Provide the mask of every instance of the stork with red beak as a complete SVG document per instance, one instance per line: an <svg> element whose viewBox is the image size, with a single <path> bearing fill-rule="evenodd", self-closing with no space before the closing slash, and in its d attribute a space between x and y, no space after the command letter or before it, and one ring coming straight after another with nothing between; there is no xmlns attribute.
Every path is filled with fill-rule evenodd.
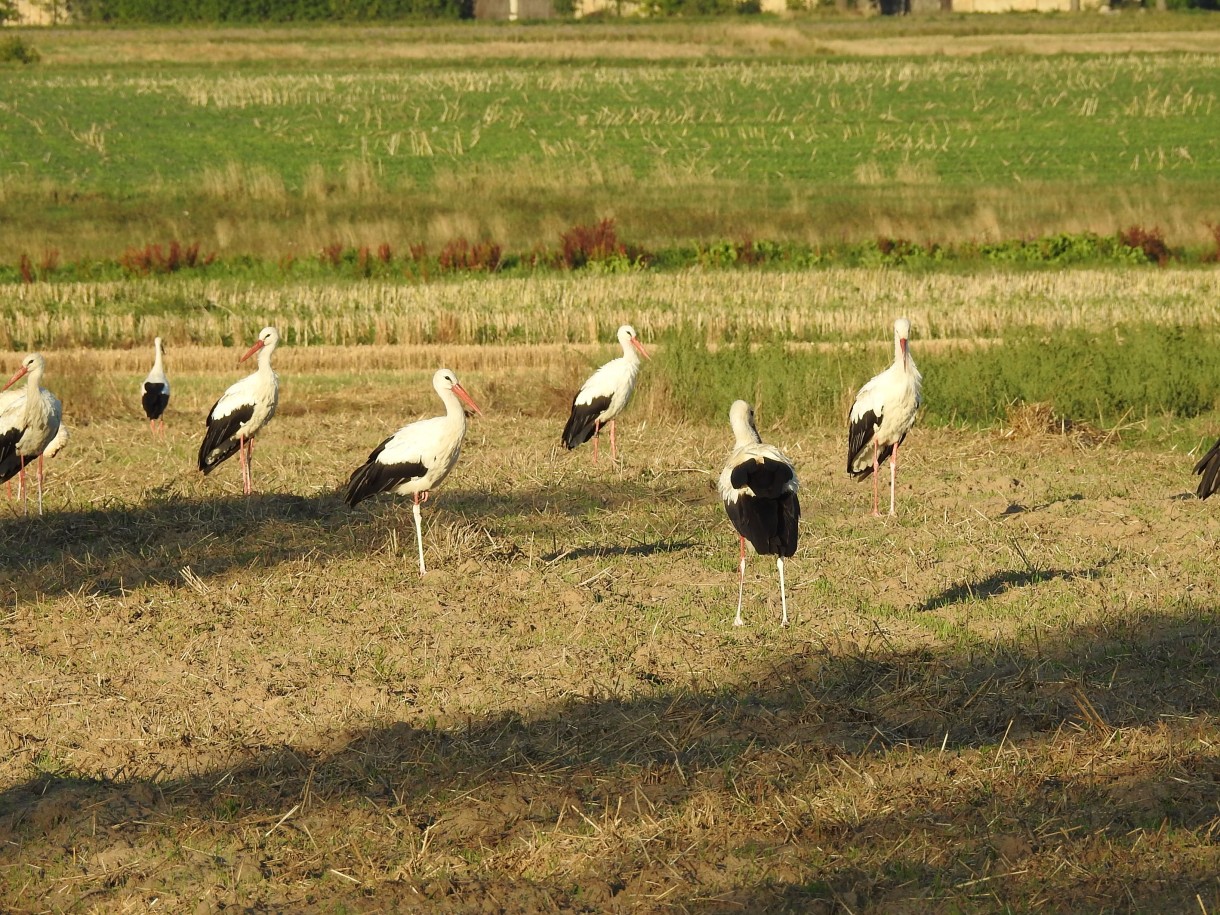
<svg viewBox="0 0 1220 915"><path fill-rule="evenodd" d="M54 395L41 387L46 362L41 353L32 353L24 358L21 366L1 390L6 392L23 377L27 379L25 389L0 395L0 481L7 481L16 475L26 514L28 514L28 499L24 475L25 467L33 458L38 458L37 481L39 515L43 514L42 497L44 474L42 454L59 432L62 414L62 404Z"/></svg>
<svg viewBox="0 0 1220 915"><path fill-rule="evenodd" d="M230 386L214 405L206 419L206 432L198 454L198 468L206 475L235 453L239 454L244 492L248 496L252 491L252 439L274 416L278 401L278 377L271 367L271 356L280 340L277 330L269 325L261 331L257 340L238 362L243 362L258 353L258 368L254 373Z"/></svg>
<svg viewBox="0 0 1220 915"><path fill-rule="evenodd" d="M442 482L457 463L466 430L466 416L463 403L475 413L481 415L478 407L450 369L442 368L433 375L432 383L446 410L444 415L416 421L400 429L373 450L366 461L351 474L344 500L352 507L370 496L383 492L412 495L420 574L426 573L422 539L421 503L426 502L431 491Z"/></svg>
<svg viewBox="0 0 1220 915"><path fill-rule="evenodd" d="M866 383L858 393L849 416L847 472L859 481L873 475L874 487L874 516L879 516L878 472L880 464L888 458L890 463L890 515L895 515L895 494L898 448L914 424L921 401L922 377L911 356L909 348L910 322L904 317L894 322L894 363Z"/></svg>
<svg viewBox="0 0 1220 915"><path fill-rule="evenodd" d="M594 464L598 458L598 442L602 426L609 423L612 460L617 458L615 435L615 419L624 411L631 399L641 364L640 357L650 358L632 326L624 325L618 329L617 338L623 350L623 356L606 363L588 378L574 398L570 415L562 434L562 440L567 449L571 450L592 438L594 443Z"/></svg>

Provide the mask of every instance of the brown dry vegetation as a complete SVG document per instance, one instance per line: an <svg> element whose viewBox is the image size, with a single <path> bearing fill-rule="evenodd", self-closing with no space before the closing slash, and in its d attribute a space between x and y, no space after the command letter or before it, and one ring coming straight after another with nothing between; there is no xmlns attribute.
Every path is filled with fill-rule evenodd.
<svg viewBox="0 0 1220 915"><path fill-rule="evenodd" d="M1217 507L1191 498L1190 455L1114 447L1060 433L1036 408L987 433L915 430L904 453L897 520L866 517L869 492L843 475L841 429L767 429L799 465L804 511L801 549L788 567L793 626L780 630L773 563L753 559L747 577L746 628L732 629L736 544L712 489L729 444L728 425L700 428L673 416L644 378L620 435L625 459L617 469L556 447L566 398L589 364L578 356L512 366L456 349L391 353L363 372L323 354L314 370L283 360L283 410L255 448L256 496L241 498L236 465L203 480L190 470L203 410L236 370L232 351L174 349L168 444L148 442L132 392L147 367L133 354L73 354L59 377L82 377L70 403L73 444L49 465L48 516L31 521L0 505L0 583L8 599L0 620L0 898L6 911L785 911L1220 910L1217 591ZM426 380L437 359L450 360L487 414L472 422L463 462L424 509L429 575L416 575L410 514L391 499L346 510L336 491L366 451L401 422L437 410Z"/></svg>
<svg viewBox="0 0 1220 915"><path fill-rule="evenodd" d="M360 350L363 359L401 358L397 349L380 350L380 345L434 343L445 347L488 340L530 344L510 350L472 348L461 353L502 366L516 360L547 360L551 354L532 345L575 343L600 346L627 313L647 340L679 329L696 328L712 346L744 335L802 340L872 340L902 310L921 330L921 340L994 339L1017 327L1109 329L1124 322L1208 327L1216 324L1220 271L1183 269L1042 271L1025 273L917 273L881 268L831 268L787 272L700 270L573 277L565 275L479 278L416 284L386 281L264 283L173 277L156 282L40 283L13 287L0 309L0 345L12 349L64 349L82 346L147 347L155 336L205 345L244 339L251 329L271 320L292 340L309 345L309 350L285 349L280 358L305 371L351 363L351 343L376 343ZM136 372L147 355L117 352L96 358L121 360L126 370ZM412 354L431 354L436 350L414 348Z"/></svg>

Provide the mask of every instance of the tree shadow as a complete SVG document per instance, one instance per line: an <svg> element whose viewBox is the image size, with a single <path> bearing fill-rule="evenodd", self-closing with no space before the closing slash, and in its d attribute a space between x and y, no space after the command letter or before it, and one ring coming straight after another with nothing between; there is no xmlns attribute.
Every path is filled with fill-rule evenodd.
<svg viewBox="0 0 1220 915"><path fill-rule="evenodd" d="M306 557L327 560L367 553L371 529L410 514L410 499L385 495L351 509L343 504L341 488L311 496L276 494L185 496L171 489L155 492L142 504L116 502L83 509L56 512L37 517L12 516L0 519L0 588L20 602L82 590L87 594L116 595L152 584L189 585L191 576L206 579L238 570L264 568ZM570 529L570 519L624 509L650 494L644 485L630 481L594 493L577 485L504 492L468 489L445 489L423 510L441 520L459 517L491 527L513 518L542 516ZM659 540L627 546L586 546L570 555L647 555L687 548L692 541Z"/></svg>
<svg viewBox="0 0 1220 915"><path fill-rule="evenodd" d="M1141 766L1137 756L1117 774L1056 761L1031 774L1001 763L1005 753L1037 752L1064 731L1098 731L1096 747L1121 738L1124 728L1155 727L1220 712L1220 641L1212 638L1215 610L1198 606L1181 613L1075 629L1054 647L999 645L990 652L880 648L836 657L810 642L781 662L749 669L731 685L700 689L654 677L660 688L628 698L611 695L557 702L527 716L511 711L440 728L389 721L331 748L264 747L226 766L172 779L45 772L0 794L0 867L32 863L44 852L106 862L137 847L160 848L165 836L189 823L193 847L215 848L221 860L244 854L271 876L287 866L281 844L314 844L292 880L312 882L315 891L387 909L401 903L442 911L471 911L491 894L529 909L536 893L561 910L656 910L655 893L665 890L665 907L701 912L887 910L918 900L947 900L951 909L985 897L991 905L1020 907L1047 888L1046 860L1073 862L1053 884L1048 909L1070 910L1110 901L1163 908L1215 889L1205 849L1220 793L1220 765L1203 744L1187 741L1165 758ZM394 878L355 887L323 881L330 869L355 866L361 857L313 836L309 816L353 836L363 830L385 836L377 847L398 861L428 852L459 863L474 850L503 862L547 836L606 834L602 853L577 871L453 866L441 877L400 865ZM1168 829L1183 846L1171 867L1135 854L1141 842ZM101 881L100 897L174 876L136 870ZM741 803L771 810L716 829L714 810L729 818ZM1007 873L979 898L966 891L988 875ZM699 840L705 860L690 861L679 852ZM891 791L856 811L852 800ZM842 805L812 803L841 790ZM638 826L654 838L630 839Z"/></svg>

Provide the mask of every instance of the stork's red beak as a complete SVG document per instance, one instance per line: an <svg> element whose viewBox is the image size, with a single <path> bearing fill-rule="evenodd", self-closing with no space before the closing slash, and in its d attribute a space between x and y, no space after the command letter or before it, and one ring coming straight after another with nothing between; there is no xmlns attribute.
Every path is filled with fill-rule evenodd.
<svg viewBox="0 0 1220 915"><path fill-rule="evenodd" d="M902 354L904 366L908 363L909 359L908 340L905 338L900 338L900 346Z"/></svg>
<svg viewBox="0 0 1220 915"><path fill-rule="evenodd" d="M239 360L239 363L243 362L261 350L265 345L262 339L258 339L251 347Z"/></svg>
<svg viewBox="0 0 1220 915"><path fill-rule="evenodd" d="M636 337L632 337L631 342L633 346L644 358L649 359L651 358L641 342Z"/></svg>
<svg viewBox="0 0 1220 915"><path fill-rule="evenodd" d="M476 414L482 416L481 411L473 400L460 383L456 383L452 389L467 406Z"/></svg>
<svg viewBox="0 0 1220 915"><path fill-rule="evenodd" d="M6 390L27 374L28 368L23 365L9 380L1 390Z"/></svg>

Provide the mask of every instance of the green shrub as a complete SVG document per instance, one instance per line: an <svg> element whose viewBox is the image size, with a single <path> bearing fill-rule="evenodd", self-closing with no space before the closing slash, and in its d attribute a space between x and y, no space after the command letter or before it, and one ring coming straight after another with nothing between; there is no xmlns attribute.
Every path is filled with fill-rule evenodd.
<svg viewBox="0 0 1220 915"><path fill-rule="evenodd" d="M27 65L36 63L41 59L38 51L19 36L13 37L0 41L0 63L13 62Z"/></svg>

